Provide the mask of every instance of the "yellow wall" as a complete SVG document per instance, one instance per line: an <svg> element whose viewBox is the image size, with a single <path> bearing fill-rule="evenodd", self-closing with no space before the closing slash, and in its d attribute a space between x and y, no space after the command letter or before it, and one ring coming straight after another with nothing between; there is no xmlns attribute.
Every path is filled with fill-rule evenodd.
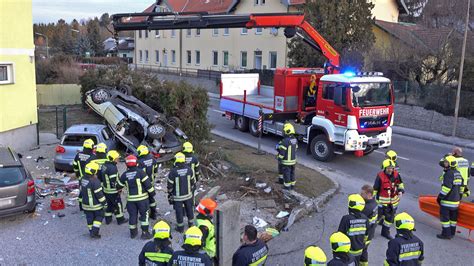
<svg viewBox="0 0 474 266"><path fill-rule="evenodd" d="M36 86L37 92L38 106L49 105L69 105L80 104L81 100L80 85L74 84L39 84Z"/></svg>
<svg viewBox="0 0 474 266"><path fill-rule="evenodd" d="M14 84L0 84L0 132L1 132L37 123L36 99L35 78L34 53L32 16L32 0L0 0L0 64L5 63L13 63L13 68Z"/></svg>
<svg viewBox="0 0 474 266"><path fill-rule="evenodd" d="M371 2L375 5L372 11L372 13L375 18L375 19L380 20L391 22L398 22L399 13L398 4L396 0L371 0Z"/></svg>

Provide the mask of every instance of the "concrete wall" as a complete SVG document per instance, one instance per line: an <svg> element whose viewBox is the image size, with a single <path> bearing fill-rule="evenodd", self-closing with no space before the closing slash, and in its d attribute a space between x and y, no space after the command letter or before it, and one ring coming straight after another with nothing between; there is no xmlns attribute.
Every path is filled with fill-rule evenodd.
<svg viewBox="0 0 474 266"><path fill-rule="evenodd" d="M2 132L0 132L0 146L8 146L14 148L17 152L21 152L29 149L37 145L37 133L36 128L37 124L33 124L27 126L21 127L14 129Z"/></svg>
<svg viewBox="0 0 474 266"><path fill-rule="evenodd" d="M81 103L80 85L74 84L39 84L35 87L37 88L37 92L38 106L61 105L72 105Z"/></svg>

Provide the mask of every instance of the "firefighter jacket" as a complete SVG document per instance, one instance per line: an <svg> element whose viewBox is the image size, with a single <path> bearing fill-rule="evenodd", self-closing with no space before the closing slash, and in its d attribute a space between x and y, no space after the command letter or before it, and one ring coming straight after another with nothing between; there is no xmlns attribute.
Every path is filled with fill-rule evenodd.
<svg viewBox="0 0 474 266"><path fill-rule="evenodd" d="M278 146L278 159L281 163L283 165L295 165L296 163L296 152L298 147L297 140L293 135L291 135L286 137L281 141L280 142Z"/></svg>
<svg viewBox="0 0 474 266"><path fill-rule="evenodd" d="M142 266L148 265L153 266L164 266L168 265L169 260L170 260L173 253L173 249L168 245L164 245L160 246L154 241L149 241L143 248L139 256L139 265Z"/></svg>
<svg viewBox="0 0 474 266"><path fill-rule="evenodd" d="M402 266L414 266L421 265L424 258L424 251L423 242L410 231L404 230L397 230L397 234L394 239L390 240L388 244L388 248L386 252L386 259L384 265L391 266L399 265Z"/></svg>
<svg viewBox="0 0 474 266"><path fill-rule="evenodd" d="M462 182L463 182L461 174L457 170L453 169L448 169L444 174L443 178L443 182L441 187L441 191L439 193L438 198L440 205L446 207L456 209L454 208L458 208L461 198L461 194L462 194L461 190Z"/></svg>
<svg viewBox="0 0 474 266"><path fill-rule="evenodd" d="M151 183L154 184L157 176L158 170L157 172L158 166L158 164L156 160L151 153L146 155L138 157L138 167L143 169L147 175L151 178Z"/></svg>
<svg viewBox="0 0 474 266"><path fill-rule="evenodd" d="M375 199L371 199L369 200L365 200L365 206L363 211L362 212L366 217L367 215L369 225L368 226L368 237L367 244L370 243L371 239L373 239L376 227L376 222L378 218L378 205Z"/></svg>
<svg viewBox="0 0 474 266"><path fill-rule="evenodd" d="M193 177L193 173L190 167L184 163L178 163L171 170L169 173L167 183L168 193L168 197L175 201L184 201L193 198L193 194L195 183Z"/></svg>
<svg viewBox="0 0 474 266"><path fill-rule="evenodd" d="M92 161L96 163L100 166L101 166L106 162L109 160L106 158L106 154L104 153L97 153L96 156L96 158L92 160Z"/></svg>
<svg viewBox="0 0 474 266"><path fill-rule="evenodd" d="M200 266L212 266L213 264L206 252L199 250L196 251L190 248L187 248L187 245L183 245L184 249L184 250L174 252L170 260L168 265L175 266L187 265Z"/></svg>
<svg viewBox="0 0 474 266"><path fill-rule="evenodd" d="M198 214L195 221L196 226L203 232L203 250L212 258L216 256L216 245L215 232L215 228L213 224L208 218L201 214Z"/></svg>
<svg viewBox="0 0 474 266"><path fill-rule="evenodd" d="M117 189L119 190L123 188L123 187L127 187L128 193L127 197L127 201L138 201L147 200L149 196L153 197L155 195L154 188L150 181L150 179L142 169L137 167L130 167L127 171L123 173L117 181Z"/></svg>
<svg viewBox="0 0 474 266"><path fill-rule="evenodd" d="M83 149L83 151L77 153L73 161L73 168L74 172L80 181L82 178L85 174L85 166L90 162L96 158L91 149Z"/></svg>
<svg viewBox="0 0 474 266"><path fill-rule="evenodd" d="M105 204L105 198L100 181L96 178L89 175L84 175L81 182L81 186L79 200L82 204L82 209L86 211L97 211L102 209Z"/></svg>
<svg viewBox="0 0 474 266"><path fill-rule="evenodd" d="M333 252L333 259L328 262L327 265L328 266L356 266L356 263L353 256L347 253L337 252Z"/></svg>
<svg viewBox="0 0 474 266"><path fill-rule="evenodd" d="M379 204L386 205L393 205L394 207L398 206L400 200L398 194L400 192L404 193L404 185L400 175L399 175L398 171L394 170L392 175L388 176L384 171L379 172L377 176L373 187L374 189L374 194Z"/></svg>
<svg viewBox="0 0 474 266"><path fill-rule="evenodd" d="M343 233L349 237L351 241L351 248L350 252L353 256L357 256L361 255L366 243L368 232L367 230L368 226L368 218L361 212L350 210L348 214L343 216L340 222L339 226L338 231Z"/></svg>
<svg viewBox="0 0 474 266"><path fill-rule="evenodd" d="M195 182L199 181L200 175L200 165L199 161L197 157L194 153L189 153L183 152L185 155L186 164L188 164L191 168L193 172L193 177L195 180Z"/></svg>
<svg viewBox="0 0 474 266"><path fill-rule="evenodd" d="M257 266L264 265L267 258L268 252L268 248L266 244L261 239L257 239L255 243L251 244L245 244L240 247L234 254L232 260L232 266L242 266L253 265Z"/></svg>
<svg viewBox="0 0 474 266"><path fill-rule="evenodd" d="M102 184L103 189L104 193L109 194L114 194L118 193L118 191L116 187L117 185L117 180L119 177L118 169L115 162L107 161L101 166L101 167L98 173L98 177Z"/></svg>
<svg viewBox="0 0 474 266"><path fill-rule="evenodd" d="M468 160L462 157L463 156L457 157L455 156L457 163L457 168L455 169L459 171L461 175L463 180L463 184L461 188L461 192L464 192L464 190L467 186L468 187L470 177L469 162Z"/></svg>

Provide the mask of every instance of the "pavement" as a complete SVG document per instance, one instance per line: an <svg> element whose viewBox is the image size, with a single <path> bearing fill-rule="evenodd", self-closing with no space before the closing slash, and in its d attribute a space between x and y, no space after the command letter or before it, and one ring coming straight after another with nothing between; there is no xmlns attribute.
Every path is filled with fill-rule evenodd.
<svg viewBox="0 0 474 266"><path fill-rule="evenodd" d="M439 159L453 148L452 141L445 143L441 141L426 140L406 135L411 134L424 134L414 130L408 130L404 131L397 128L393 137L393 144L391 148L398 152L401 175L405 183L407 193L403 196L398 212L406 211L416 219L416 233L425 243L426 265L466 265L466 261L472 261L474 257L472 253L474 242L469 242L467 229L458 228L459 232L454 240L446 242L436 238L436 234L440 232L441 227L438 219L421 212L418 208L418 195L437 194L440 188L438 177L442 171L438 164ZM377 151L360 159L351 154L337 155L333 161L326 163L318 162L306 153L306 144L301 144L298 153L298 161L306 166L322 172L339 183L341 187L339 192L328 203L322 213L316 213L301 220L290 228L288 232L283 232L275 239L269 243L270 253L267 265L290 265L303 263L304 249L311 244L319 245L331 258L330 244L328 240L331 233L335 231L341 218L347 211L347 195L359 192L362 185L373 184L383 159L385 150ZM212 133L229 138L239 142L257 147L257 139L249 134L233 129L233 121L226 120L219 109L219 99L211 98L208 116L214 127ZM388 241L379 236L379 227L369 250L370 261L372 265L382 265ZM272 151L280 137L268 135L261 139L262 149ZM474 150L467 145L463 152L468 159L474 159Z"/></svg>

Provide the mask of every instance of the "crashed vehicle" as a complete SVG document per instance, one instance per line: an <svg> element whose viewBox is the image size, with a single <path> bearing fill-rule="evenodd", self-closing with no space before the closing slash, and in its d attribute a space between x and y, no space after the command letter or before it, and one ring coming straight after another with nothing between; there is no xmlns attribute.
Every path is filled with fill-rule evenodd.
<svg viewBox="0 0 474 266"><path fill-rule="evenodd" d="M138 145L145 145L149 147L151 152L159 162L171 160L177 152L181 151L182 147L181 140L189 139L179 127L180 121L177 117L172 117L168 119L165 115L154 110L136 98L131 95L131 88L127 86L115 87L101 86L87 92L85 101L88 106L98 114L104 118L108 126L118 140L126 146L127 150L136 154Z"/></svg>

